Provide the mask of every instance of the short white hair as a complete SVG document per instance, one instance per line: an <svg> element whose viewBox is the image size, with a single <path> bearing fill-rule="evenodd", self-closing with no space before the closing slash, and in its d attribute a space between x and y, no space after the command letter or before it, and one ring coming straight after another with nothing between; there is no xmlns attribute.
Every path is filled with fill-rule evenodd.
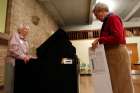
<svg viewBox="0 0 140 93"><path fill-rule="evenodd" d="M27 28L25 29L30 29L30 27L26 24L23 23L18 26L18 31L20 31L20 29Z"/></svg>
<svg viewBox="0 0 140 93"><path fill-rule="evenodd" d="M94 13L101 11L104 11L109 12L109 8L108 7L105 3L100 3L100 2L96 4L93 10Z"/></svg>

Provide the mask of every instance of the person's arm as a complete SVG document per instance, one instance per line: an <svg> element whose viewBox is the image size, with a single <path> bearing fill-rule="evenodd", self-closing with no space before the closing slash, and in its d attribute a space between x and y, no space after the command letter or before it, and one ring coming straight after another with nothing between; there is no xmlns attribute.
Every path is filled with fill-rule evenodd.
<svg viewBox="0 0 140 93"><path fill-rule="evenodd" d="M123 33L124 29L122 23L119 17L117 16L111 16L108 20L107 24L108 22L107 26L108 24L109 28L108 30L111 32L111 35L105 36L100 37L99 42L105 44L113 45L120 44L122 42L123 38L123 35L124 31Z"/></svg>
<svg viewBox="0 0 140 93"><path fill-rule="evenodd" d="M11 44L9 48L9 50L12 56L19 59L24 59L24 58L26 55L20 51L19 45L17 44Z"/></svg>
<svg viewBox="0 0 140 93"><path fill-rule="evenodd" d="M25 60L23 61L26 63L29 61L30 57L30 56L25 54L22 52L17 44L12 44L9 49L10 52L12 56L16 58L17 59Z"/></svg>
<svg viewBox="0 0 140 93"><path fill-rule="evenodd" d="M29 60L29 56L24 53L21 49L20 47L20 43L18 39L20 39L15 35L17 34L13 35L11 39L10 40L9 45L9 49L10 55L18 59L23 59L21 60L28 61Z"/></svg>
<svg viewBox="0 0 140 93"><path fill-rule="evenodd" d="M97 38L93 41L92 46L93 49L97 48L99 40L99 38Z"/></svg>

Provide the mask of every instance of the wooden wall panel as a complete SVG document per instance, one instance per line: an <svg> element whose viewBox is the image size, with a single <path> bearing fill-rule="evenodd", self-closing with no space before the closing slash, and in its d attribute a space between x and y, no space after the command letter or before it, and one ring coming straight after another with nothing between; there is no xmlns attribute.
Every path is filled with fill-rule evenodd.
<svg viewBox="0 0 140 93"><path fill-rule="evenodd" d="M127 45L128 51L130 55L132 65L133 64L137 64L138 60L138 54L137 43L128 43Z"/></svg>

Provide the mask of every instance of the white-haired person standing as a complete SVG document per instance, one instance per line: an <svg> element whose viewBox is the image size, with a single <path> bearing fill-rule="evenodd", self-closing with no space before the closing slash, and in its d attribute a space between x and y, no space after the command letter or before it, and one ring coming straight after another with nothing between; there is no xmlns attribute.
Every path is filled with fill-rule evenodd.
<svg viewBox="0 0 140 93"><path fill-rule="evenodd" d="M23 89L19 86L16 86L20 83L21 83L25 82L21 79L28 77L26 76L24 76L24 71L21 71L24 69L24 65L28 63L30 58L29 51L29 47L28 43L26 39L26 37L28 34L29 30L29 26L25 24L20 24L20 25L17 30L18 31L14 32L10 38L9 42L7 58L5 67L5 92L8 93L23 93L18 91L20 88ZM25 90L20 90L23 91ZM26 87L25 85L24 87ZM17 71L18 70L20 71ZM20 81L21 80L23 81ZM23 88L23 85L22 86Z"/></svg>
<svg viewBox="0 0 140 93"><path fill-rule="evenodd" d="M124 30L123 23L118 15L114 14L115 13L110 13L107 5L102 3L97 3L94 8L93 11L93 12L98 20L102 22L103 22L102 29L101 27L100 37L96 39L95 40L92 44L92 47L95 48L98 46L98 43L103 44L104 44L105 51L108 65L110 74L111 80L112 85L113 93L134 93L133 86L131 78L131 74L130 73L131 69L131 65L130 60L127 49L126 48L125 32Z"/></svg>

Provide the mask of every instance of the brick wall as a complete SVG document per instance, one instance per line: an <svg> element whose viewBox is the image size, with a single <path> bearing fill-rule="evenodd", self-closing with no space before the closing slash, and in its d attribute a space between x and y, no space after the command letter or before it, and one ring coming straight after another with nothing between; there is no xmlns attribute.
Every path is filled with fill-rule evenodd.
<svg viewBox="0 0 140 93"><path fill-rule="evenodd" d="M34 49L41 45L41 43L42 43L51 35L54 30L55 32L57 28L58 28L56 23L52 20L54 19L52 18L48 15L46 11L44 13L44 11L41 6L42 5L40 5L35 1L37 0L12 0L11 18L10 23L11 21L10 26L10 30L9 28L10 34L11 34L16 31L17 31L17 26L21 23L25 23L29 24L30 28L30 30L29 34L27 38L29 42L30 46L31 54L33 54ZM0 85L3 84L4 76L4 59L6 55L7 48L8 47L0 44ZM34 25L32 22L32 16L36 16L40 18L39 24L38 25Z"/></svg>
<svg viewBox="0 0 140 93"><path fill-rule="evenodd" d="M0 45L0 86L3 85L4 81L3 83L4 77L4 67L5 59L7 52L7 46L3 45Z"/></svg>

